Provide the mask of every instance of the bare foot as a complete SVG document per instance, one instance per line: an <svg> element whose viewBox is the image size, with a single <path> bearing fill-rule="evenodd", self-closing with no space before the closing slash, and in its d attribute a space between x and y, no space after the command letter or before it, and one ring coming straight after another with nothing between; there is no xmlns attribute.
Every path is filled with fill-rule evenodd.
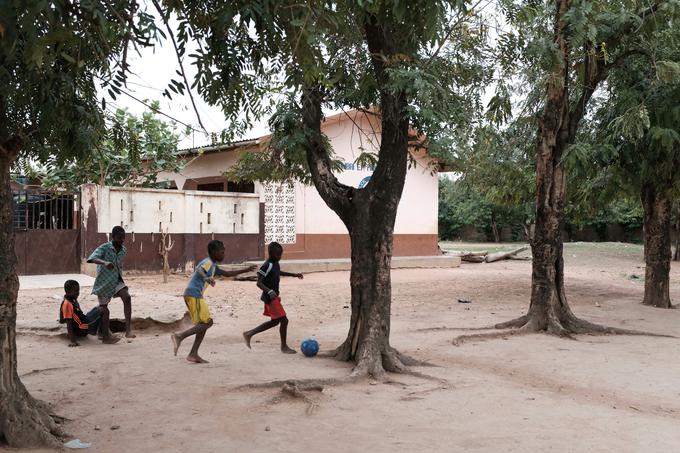
<svg viewBox="0 0 680 453"><path fill-rule="evenodd" d="M173 333L171 335L171 340L173 344L173 352L176 357L180 345L182 340L179 338L177 334Z"/></svg>
<svg viewBox="0 0 680 453"><path fill-rule="evenodd" d="M208 361L203 359L199 356L198 355L194 356L191 355L187 356L186 360L191 363L198 363L196 364L208 363Z"/></svg>
<svg viewBox="0 0 680 453"><path fill-rule="evenodd" d="M296 351L292 349L286 345L281 348L282 353L287 354L296 354L297 351Z"/></svg>
<svg viewBox="0 0 680 453"><path fill-rule="evenodd" d="M251 347L251 336L247 335L247 332L243 332L243 337L246 345L249 349L253 349Z"/></svg>
<svg viewBox="0 0 680 453"><path fill-rule="evenodd" d="M109 336L106 336L102 338L102 343L105 344L115 344L119 342L121 338L117 336L113 335Z"/></svg>
<svg viewBox="0 0 680 453"><path fill-rule="evenodd" d="M131 332L132 331L127 331L125 335L125 337L130 339L135 338L136 338L136 335Z"/></svg>

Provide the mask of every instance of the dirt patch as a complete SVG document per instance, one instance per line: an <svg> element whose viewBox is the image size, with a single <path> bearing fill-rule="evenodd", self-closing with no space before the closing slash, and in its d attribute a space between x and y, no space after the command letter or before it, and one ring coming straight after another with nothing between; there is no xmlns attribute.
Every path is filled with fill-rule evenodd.
<svg viewBox="0 0 680 453"><path fill-rule="evenodd" d="M253 339L253 351L245 348L240 333L263 321L259 292L252 282L221 281L206 293L216 325L208 331L201 353L211 362L205 366L189 365L183 359L191 344L183 344L179 356L174 358L167 330L175 327L152 322L133 340L106 347L95 340L82 341L80 348L68 348L66 338L19 334L19 373L34 396L52 403L57 413L69 418L63 425L68 432L92 444L95 452L142 451L310 451L331 452L353 449L378 452L451 451L491 452L562 451L680 451L680 339L637 337L579 337L576 342L536 334L453 346L452 339L473 329L504 321L525 313L529 301L531 262L514 261L488 264L463 264L459 269L397 270L393 272L392 344L401 351L436 366L416 370L439 380L394 375L387 382L344 382L352 367L323 357L286 356L277 351L278 333L271 331ZM641 306L644 281L627 276L644 275L641 246L566 244L566 289L575 314L593 322L680 336L680 310L660 310ZM290 317L290 343L296 345L313 334L326 352L343 340L349 323L349 273L310 274L302 281L287 279L282 282L283 303ZM142 275L129 278L134 316L176 322L185 311L181 294L188 279L175 275L164 285L161 276ZM21 291L18 310L20 325L53 324L60 301L52 299L54 290ZM323 390L276 386L260 388L259 384L290 380L323 382ZM671 297L680 301L680 271L671 270ZM112 315L122 319L122 304L117 299L111 304ZM96 302L92 295L81 299L84 312Z"/></svg>

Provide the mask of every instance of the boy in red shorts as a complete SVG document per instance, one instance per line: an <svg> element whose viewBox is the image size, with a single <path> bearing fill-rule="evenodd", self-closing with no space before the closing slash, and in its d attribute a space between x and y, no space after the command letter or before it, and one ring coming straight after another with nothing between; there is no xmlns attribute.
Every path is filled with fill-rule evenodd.
<svg viewBox="0 0 680 453"><path fill-rule="evenodd" d="M281 351L287 354L293 354L297 352L287 345L287 333L288 319L281 303L281 299L279 295L279 285L281 276L297 277L302 280L303 274L288 273L280 270L279 262L283 253L283 248L279 243L273 242L268 245L269 258L261 267L258 272L258 278L257 285L262 291L261 300L265 303L263 316L268 316L272 319L251 330L242 333L247 347L251 348L251 340L253 336L279 325L280 327Z"/></svg>

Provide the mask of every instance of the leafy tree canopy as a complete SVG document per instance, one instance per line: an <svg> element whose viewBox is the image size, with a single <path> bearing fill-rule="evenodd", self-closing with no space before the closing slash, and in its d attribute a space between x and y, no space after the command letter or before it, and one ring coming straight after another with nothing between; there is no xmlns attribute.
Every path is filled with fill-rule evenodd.
<svg viewBox="0 0 680 453"><path fill-rule="evenodd" d="M143 113L140 117L130 114L127 110L119 109L111 115L107 115L104 136L86 156L80 158L60 159L51 156L44 164L36 164L25 158L18 162L17 168L23 175L40 177L42 185L49 188L75 190L82 184L93 182L101 185L120 186L158 187L157 178L159 173L164 171L178 173L183 169L185 162L177 153L177 145L180 139L176 125L162 120L157 113L159 106L158 102L152 102L150 110ZM188 135L189 130L183 132Z"/></svg>
<svg viewBox="0 0 680 453"><path fill-rule="evenodd" d="M193 85L209 103L221 106L226 116L234 126L224 138L237 133L243 133L254 120L274 112L271 122L273 135L266 155L245 157L232 173L233 178L266 180L298 179L306 182L309 172L303 147L305 130L302 126L302 92L312 85L320 93L324 109L334 111L353 109L368 111L380 106L380 89L406 93L410 126L427 141L414 143L427 146L430 155L446 158L455 143L463 143L480 106L478 94L488 80L486 39L488 31L482 18L468 10L466 2L422 0L406 2L374 1L365 2L323 1L295 2L261 0L257 1L193 2L191 8L180 2L167 2L166 16L174 12L178 18L178 47L182 53L192 41L198 43L198 50L189 55L199 72ZM400 40L395 46L404 51L381 60L386 70L385 80L377 80L374 69L375 61L367 46L364 26L374 21ZM375 150L366 149L360 160L376 160ZM334 169L340 170L339 161L331 163ZM330 161L335 160L327 148Z"/></svg>

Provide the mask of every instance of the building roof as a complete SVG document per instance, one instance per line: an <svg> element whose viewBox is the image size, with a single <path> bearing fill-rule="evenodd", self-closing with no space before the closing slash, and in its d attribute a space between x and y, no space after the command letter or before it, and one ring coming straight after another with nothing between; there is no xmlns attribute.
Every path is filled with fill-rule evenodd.
<svg viewBox="0 0 680 453"><path fill-rule="evenodd" d="M209 154L235 151L240 148L251 146L259 145L267 142L272 135L268 134L257 138L246 139L244 140L226 143L188 148L178 150L177 153L180 156L196 156L204 154ZM330 124L347 118L353 120L360 115L365 115L380 116L372 110L363 110L351 109L353 110L339 112L328 116L324 120L322 126ZM438 172L447 172L452 170L449 164L439 159L435 158L438 162Z"/></svg>
<svg viewBox="0 0 680 453"><path fill-rule="evenodd" d="M270 138L271 134L267 134L260 137L247 139L233 142L210 145L187 148L181 149L176 152L180 156L193 156L201 154L207 154L232 151L245 146L259 145L266 142ZM378 116L376 113L370 110L358 110L352 109L352 110L340 112L327 116L324 120L322 126L348 118L353 119L361 114Z"/></svg>
<svg viewBox="0 0 680 453"><path fill-rule="evenodd" d="M249 139L226 143L187 148L181 149L177 151L177 155L182 156L217 153L228 151L232 151L245 146L257 145L261 143L261 138Z"/></svg>

